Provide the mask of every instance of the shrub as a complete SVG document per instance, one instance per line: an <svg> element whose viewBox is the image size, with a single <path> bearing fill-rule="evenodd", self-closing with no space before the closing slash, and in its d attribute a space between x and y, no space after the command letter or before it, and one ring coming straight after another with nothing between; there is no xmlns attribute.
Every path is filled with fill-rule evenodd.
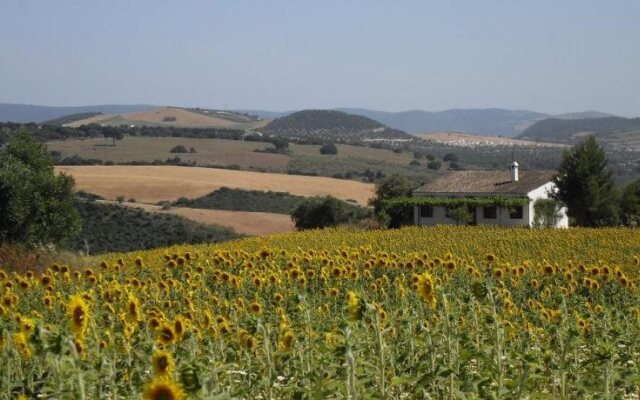
<svg viewBox="0 0 640 400"><path fill-rule="evenodd" d="M336 155L338 154L338 150L337 146L333 143L328 143L324 145L319 149L320 154L327 155Z"/></svg>
<svg viewBox="0 0 640 400"><path fill-rule="evenodd" d="M437 161L429 161L427 164L427 168L431 170L439 170L441 167L441 162Z"/></svg>
<svg viewBox="0 0 640 400"><path fill-rule="evenodd" d="M448 153L443 157L443 161L450 162L458 162L459 160L457 155L453 153Z"/></svg>
<svg viewBox="0 0 640 400"><path fill-rule="evenodd" d="M170 153L187 153L189 152L185 146L183 145L176 145L178 146L174 146L170 151Z"/></svg>
<svg viewBox="0 0 640 400"><path fill-rule="evenodd" d="M360 207L350 205L345 202L330 196L323 198L309 198L302 201L296 208L291 215L291 217L297 229L301 230L306 229L322 228L355 222L360 219L368 217L370 213Z"/></svg>

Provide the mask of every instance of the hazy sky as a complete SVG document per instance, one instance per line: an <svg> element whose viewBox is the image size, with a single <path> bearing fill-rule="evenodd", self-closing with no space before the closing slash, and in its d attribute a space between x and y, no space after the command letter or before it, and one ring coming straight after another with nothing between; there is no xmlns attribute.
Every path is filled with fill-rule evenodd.
<svg viewBox="0 0 640 400"><path fill-rule="evenodd" d="M584 110L599 110L630 116L640 116L640 1L556 0L552 1L484 0L465 1L353 0L230 0L226 1L166 0L71 1L63 0L0 0L0 101L50 105L129 104L133 103L215 107L219 108L284 110L305 108L356 107L389 110L505 107L557 113Z"/></svg>

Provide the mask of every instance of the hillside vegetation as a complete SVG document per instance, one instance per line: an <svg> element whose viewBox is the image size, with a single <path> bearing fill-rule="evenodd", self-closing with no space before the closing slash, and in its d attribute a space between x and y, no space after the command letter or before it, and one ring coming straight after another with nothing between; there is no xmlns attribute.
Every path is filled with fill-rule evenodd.
<svg viewBox="0 0 640 400"><path fill-rule="evenodd" d="M176 206L203 209L212 209L242 211L278 213L283 214L290 214L293 210L306 197L292 195L286 192L264 191L236 189L223 187L204 196L192 199L184 198L180 198L172 204Z"/></svg>
<svg viewBox="0 0 640 400"><path fill-rule="evenodd" d="M573 119L564 119L550 118L537 122L525 130L519 137L522 138L544 141L549 141L563 143L571 143L580 138L575 135L594 133L599 139L604 139L608 136L629 131L640 131L640 118L605 117L603 118Z"/></svg>
<svg viewBox="0 0 640 400"><path fill-rule="evenodd" d="M290 136L304 138L308 137L332 140L340 139L345 140L380 139L411 139L411 136L401 131L389 128L382 124L372 119L339 111L329 110L304 110L273 120L260 131L279 136Z"/></svg>
<svg viewBox="0 0 640 400"><path fill-rule="evenodd" d="M80 201L76 204L82 220L82 228L78 235L69 241L65 247L74 250L95 254L109 252L121 252L162 247L178 244L213 243L237 238L239 235L230 229L217 226L200 224L175 215L151 213L138 209L124 207L119 205L103 204L91 201Z"/></svg>
<svg viewBox="0 0 640 400"><path fill-rule="evenodd" d="M87 261L86 268L74 270L60 262L39 273L11 273L11 265L0 271L2 302L1 386L14 397L22 394L40 398L138 398L142 392L163 394L163 398L413 398L540 398L632 398L637 393L640 323L640 229L586 229L554 230L436 227L383 231L329 229L234 241L219 245L181 246L124 254L107 254Z"/></svg>

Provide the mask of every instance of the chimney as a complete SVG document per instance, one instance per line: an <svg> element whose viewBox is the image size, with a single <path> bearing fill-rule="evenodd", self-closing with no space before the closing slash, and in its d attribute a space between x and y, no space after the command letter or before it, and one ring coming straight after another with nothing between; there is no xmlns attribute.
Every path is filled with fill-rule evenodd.
<svg viewBox="0 0 640 400"><path fill-rule="evenodd" d="M515 161L513 161L509 168L511 172L511 177L512 182L515 182L519 180L518 167L519 167L517 162Z"/></svg>

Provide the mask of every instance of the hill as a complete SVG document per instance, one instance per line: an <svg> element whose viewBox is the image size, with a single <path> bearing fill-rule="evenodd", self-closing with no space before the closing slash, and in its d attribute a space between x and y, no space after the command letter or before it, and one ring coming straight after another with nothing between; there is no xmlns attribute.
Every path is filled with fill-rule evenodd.
<svg viewBox="0 0 640 400"><path fill-rule="evenodd" d="M606 117L602 118L572 119L566 119L550 118L537 122L525 130L517 137L523 139L564 143L571 143L577 141L581 137L588 134L593 134L604 141L622 136L629 136L629 139L637 139L640 134L640 118Z"/></svg>
<svg viewBox="0 0 640 400"><path fill-rule="evenodd" d="M94 201L87 201L79 200L77 206L82 219L82 230L66 245L69 249L93 253L118 252L153 248L178 244L213 243L237 238L239 236L233 230L219 226L201 224L177 215L152 213L139 209L130 208L111 204L105 204Z"/></svg>
<svg viewBox="0 0 640 400"><path fill-rule="evenodd" d="M82 113L78 113L67 115L62 117L56 118L42 122L43 125L57 125L61 126L72 123L77 121L84 120L91 118L94 118L102 116L102 112L86 112Z"/></svg>
<svg viewBox="0 0 640 400"><path fill-rule="evenodd" d="M596 111L587 111L554 115L526 110L513 110L496 108L482 109L456 109L434 112L430 111L418 110L395 112L380 111L358 108L339 108L334 110L366 117L382 123L391 128L401 130L413 134L443 132L458 132L472 134L514 137L539 120L551 117L563 119L592 118L609 117L613 115ZM244 112L264 118L271 119L284 117L293 114L293 111L278 112L255 110L241 110Z"/></svg>
<svg viewBox="0 0 640 400"><path fill-rule="evenodd" d="M25 123L32 122L38 123L74 114L85 113L119 114L144 111L156 107L149 105L105 105L83 106L66 106L62 107L4 103L0 103L0 120L4 121Z"/></svg>
<svg viewBox="0 0 640 400"><path fill-rule="evenodd" d="M404 139L409 140L413 138L404 132L390 128L370 118L333 110L304 110L273 120L260 131L279 136L288 136L302 138L314 138L332 140L392 139Z"/></svg>
<svg viewBox="0 0 640 400"><path fill-rule="evenodd" d="M510 110L494 108L490 109L457 109L435 112L416 110L400 112L387 112L358 109L342 109L345 111L375 119L391 127L413 133L452 131L467 133L512 136L519 134L517 126L526 122L546 117L546 114L523 110Z"/></svg>
<svg viewBox="0 0 640 400"><path fill-rule="evenodd" d="M160 107L152 109L116 115L102 115L74 121L65 125L69 127L78 127L90 124L98 124L102 126L130 126L200 128L219 128L250 129L264 125L263 121L254 116L225 111L196 108L166 107Z"/></svg>

